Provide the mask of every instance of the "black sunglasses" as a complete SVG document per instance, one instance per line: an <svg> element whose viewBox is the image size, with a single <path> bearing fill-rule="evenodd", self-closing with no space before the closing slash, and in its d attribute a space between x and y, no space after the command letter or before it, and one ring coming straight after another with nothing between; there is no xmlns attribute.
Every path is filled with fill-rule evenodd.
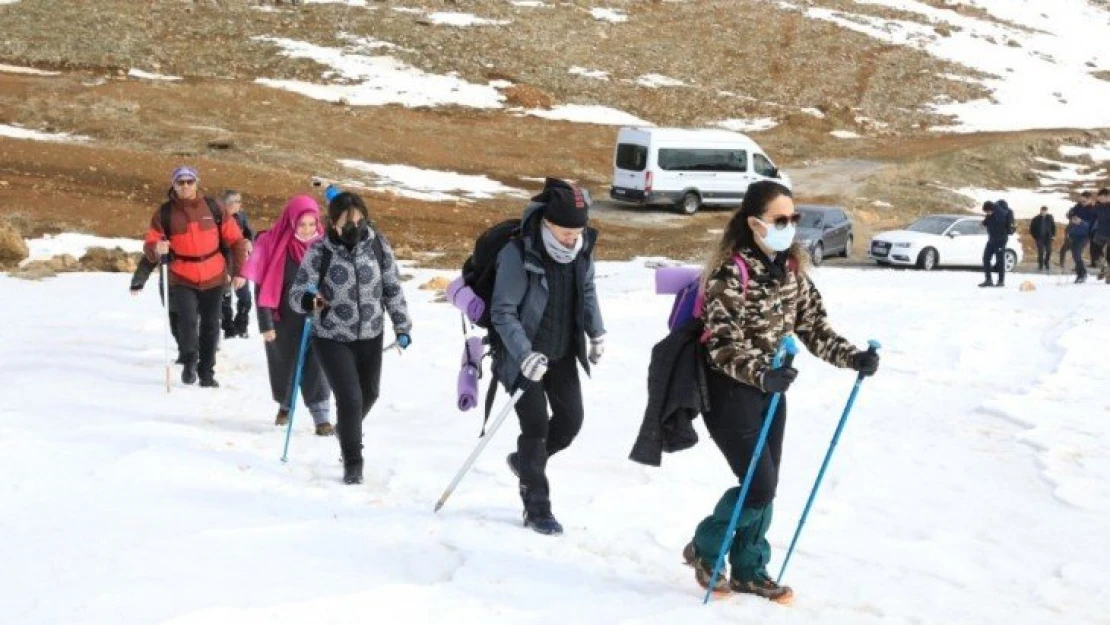
<svg viewBox="0 0 1110 625"><path fill-rule="evenodd" d="M785 229L789 224L797 225L800 221L802 217L801 213L795 213L789 216L781 216L774 219L771 223L776 229ZM759 220L766 225L769 225L761 219Z"/></svg>
<svg viewBox="0 0 1110 625"><path fill-rule="evenodd" d="M173 184L176 186L190 186L196 183L196 179L180 179Z"/></svg>

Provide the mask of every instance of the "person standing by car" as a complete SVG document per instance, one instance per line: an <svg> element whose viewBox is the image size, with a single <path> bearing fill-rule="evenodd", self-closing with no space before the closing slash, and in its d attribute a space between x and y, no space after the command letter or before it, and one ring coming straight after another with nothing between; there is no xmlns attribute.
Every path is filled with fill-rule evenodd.
<svg viewBox="0 0 1110 625"><path fill-rule="evenodd" d="M1107 261L1107 244L1110 240L1110 189L1102 188L1098 192L1094 209L1094 222L1091 229L1091 235L1092 241L1090 246L1093 266L1100 266L1099 279L1110 276L1110 265Z"/></svg>
<svg viewBox="0 0 1110 625"><path fill-rule="evenodd" d="M1056 234L1056 227L1053 216L1049 213L1046 206L1041 206L1039 214L1031 220L1030 233L1037 246L1038 270L1045 271L1049 270L1052 242Z"/></svg>
<svg viewBox="0 0 1110 625"><path fill-rule="evenodd" d="M1004 199L997 202L984 202L983 209L987 216L982 222L988 232L988 240L983 252L983 265L985 277L985 281L978 286L983 287L1004 287L1005 275L1005 254L1008 237L1012 233L1013 215ZM997 283L992 282L992 260L994 264L994 270L999 274Z"/></svg>
<svg viewBox="0 0 1110 625"><path fill-rule="evenodd" d="M1066 223L1070 224L1073 215L1079 215L1085 222L1089 209L1089 205L1093 204L1094 198L1090 191L1083 191L1079 196L1077 203L1070 209L1066 215ZM1072 248L1071 242L1066 235L1068 229L1066 225L1065 230L1065 237L1059 252L1060 268L1064 269L1066 255L1071 252ZM1089 216L1093 219L1093 213Z"/></svg>
<svg viewBox="0 0 1110 625"><path fill-rule="evenodd" d="M1085 282L1087 277L1087 273L1082 256L1082 252L1090 237L1090 226L1077 212L1073 212L1070 219L1070 223L1066 230L1067 237L1071 245L1071 250L1076 269L1076 278L1075 283L1078 284Z"/></svg>

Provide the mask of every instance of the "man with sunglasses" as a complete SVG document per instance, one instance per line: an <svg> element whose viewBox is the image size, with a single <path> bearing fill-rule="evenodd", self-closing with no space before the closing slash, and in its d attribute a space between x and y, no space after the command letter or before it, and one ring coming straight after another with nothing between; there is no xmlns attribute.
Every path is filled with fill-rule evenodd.
<svg viewBox="0 0 1110 625"><path fill-rule="evenodd" d="M219 387L214 377L215 353L219 337L221 305L228 271L222 251L226 245L234 271L233 288L238 289L246 285L241 273L248 254L248 244L237 223L222 206L199 191L199 176L194 168L183 166L173 170L167 201L153 213L145 239L144 254L154 263L164 258L168 259L169 296L177 312L177 328L183 365L181 380L186 384L194 384L199 378L201 387Z"/></svg>

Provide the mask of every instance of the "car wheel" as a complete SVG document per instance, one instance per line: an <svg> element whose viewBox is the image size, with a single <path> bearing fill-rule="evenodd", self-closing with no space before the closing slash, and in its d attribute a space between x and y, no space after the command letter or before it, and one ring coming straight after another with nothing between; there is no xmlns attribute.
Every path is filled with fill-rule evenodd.
<svg viewBox="0 0 1110 625"><path fill-rule="evenodd" d="M843 258L847 259L851 258L852 253L852 249L854 241L854 236L849 235L847 239L845 247L843 253Z"/></svg>
<svg viewBox="0 0 1110 625"><path fill-rule="evenodd" d="M701 205L701 201L700 197L697 193L690 191L683 196L679 207L681 212L686 215L693 215L698 211Z"/></svg>
<svg viewBox="0 0 1110 625"><path fill-rule="evenodd" d="M1012 272L1016 268L1017 262L1017 257L1016 253L1012 250L1006 250L1004 258L1005 266L1005 270L1008 272Z"/></svg>
<svg viewBox="0 0 1110 625"><path fill-rule="evenodd" d="M824 257L823 244L819 241L814 248L811 254L811 258L813 266L819 266L823 263Z"/></svg>
<svg viewBox="0 0 1110 625"><path fill-rule="evenodd" d="M917 263L917 268L927 271L935 269L939 259L937 251L933 248L927 246L919 255Z"/></svg>

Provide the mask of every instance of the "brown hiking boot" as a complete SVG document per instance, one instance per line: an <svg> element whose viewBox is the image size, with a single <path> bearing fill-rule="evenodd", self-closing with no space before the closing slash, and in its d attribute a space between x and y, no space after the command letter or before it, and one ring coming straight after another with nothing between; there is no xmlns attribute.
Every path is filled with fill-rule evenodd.
<svg viewBox="0 0 1110 625"><path fill-rule="evenodd" d="M289 420L289 413L287 409L280 408L275 419L275 426L283 426L288 424Z"/></svg>
<svg viewBox="0 0 1110 625"><path fill-rule="evenodd" d="M697 556L694 544L690 542L683 548L683 556L684 562L687 566L691 566L695 571L695 579L702 588L708 589L713 570L713 564L705 561ZM727 594L731 591L726 578L726 571L723 570L719 573L714 586L713 592L717 594Z"/></svg>
<svg viewBox="0 0 1110 625"><path fill-rule="evenodd" d="M755 595L776 603L787 605L792 603L794 595L792 589L787 586L781 586L769 579L749 581L744 581L733 579L729 581L729 586L733 592Z"/></svg>
<svg viewBox="0 0 1110 625"><path fill-rule="evenodd" d="M334 435L335 431L333 425L326 422L321 424L317 424L315 427L315 434L318 436L330 436Z"/></svg>

